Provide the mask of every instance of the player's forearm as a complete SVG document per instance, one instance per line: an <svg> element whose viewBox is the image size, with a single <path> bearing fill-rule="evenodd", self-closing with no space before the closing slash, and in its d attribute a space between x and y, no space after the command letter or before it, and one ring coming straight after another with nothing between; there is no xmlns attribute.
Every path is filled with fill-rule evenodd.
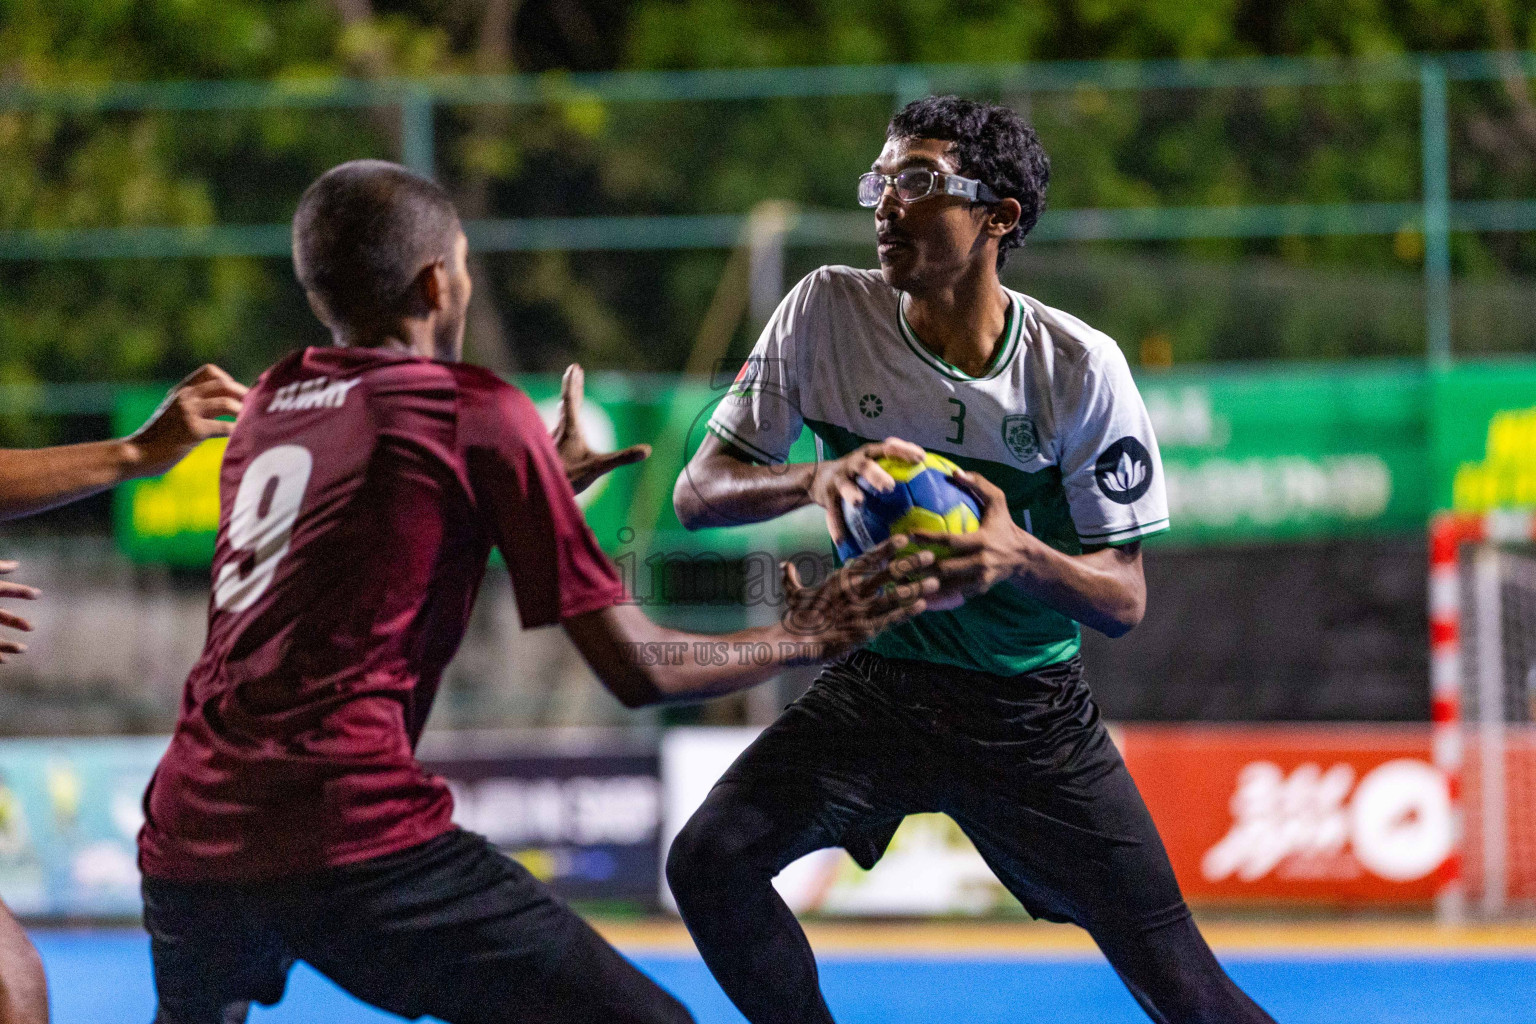
<svg viewBox="0 0 1536 1024"><path fill-rule="evenodd" d="M813 637L797 636L779 623L720 635L707 635L674 630L654 623L635 606L621 605L566 620L565 628L602 683L628 708L661 703L701 700L742 690L767 680L787 666L823 660L822 648Z"/></svg>
<svg viewBox="0 0 1536 1024"><path fill-rule="evenodd" d="M629 653L639 661L655 663L645 666L653 698L649 703L690 702L726 695L767 681L789 665L814 663L822 660L821 647L812 640L795 636L778 624L719 635L679 633L660 643L634 645Z"/></svg>
<svg viewBox="0 0 1536 1024"><path fill-rule="evenodd" d="M1122 636L1140 622L1145 613L1146 591L1138 554L1132 545L1128 549L1108 548L1082 555L1068 555L1032 538L1033 542L1022 546L1017 555L1017 561L1008 582L1056 610L1111 637Z"/></svg>
<svg viewBox="0 0 1536 1024"><path fill-rule="evenodd" d="M682 525L688 529L738 525L773 519L809 504L811 486L816 467L811 463L755 465L721 453L707 455L694 458L679 476L674 489L674 508Z"/></svg>
<svg viewBox="0 0 1536 1024"><path fill-rule="evenodd" d="M9 519L41 511L85 497L137 476L143 460L137 446L125 439L28 450L0 450L0 519Z"/></svg>

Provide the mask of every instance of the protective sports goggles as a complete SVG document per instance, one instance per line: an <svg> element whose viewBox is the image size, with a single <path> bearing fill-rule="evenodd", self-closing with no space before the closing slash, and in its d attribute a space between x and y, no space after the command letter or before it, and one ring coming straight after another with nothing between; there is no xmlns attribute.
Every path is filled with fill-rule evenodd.
<svg viewBox="0 0 1536 1024"><path fill-rule="evenodd" d="M978 180L918 167L905 169L894 175L887 175L872 171L861 175L858 182L858 202L863 207L872 208L878 205L887 187L893 187L897 198L904 203L914 202L935 194L962 197L973 202L996 203L1001 198L988 186Z"/></svg>

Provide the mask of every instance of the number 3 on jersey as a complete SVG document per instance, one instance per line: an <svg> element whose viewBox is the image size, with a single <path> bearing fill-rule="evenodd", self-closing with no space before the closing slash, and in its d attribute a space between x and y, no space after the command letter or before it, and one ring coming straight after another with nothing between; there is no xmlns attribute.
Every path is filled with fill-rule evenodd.
<svg viewBox="0 0 1536 1024"><path fill-rule="evenodd" d="M287 554L294 523L298 517L312 470L313 458L306 448L292 444L272 447L253 460L241 478L228 525L227 538L234 556L221 568L214 586L215 607L239 613L253 604L271 583L281 559Z"/></svg>

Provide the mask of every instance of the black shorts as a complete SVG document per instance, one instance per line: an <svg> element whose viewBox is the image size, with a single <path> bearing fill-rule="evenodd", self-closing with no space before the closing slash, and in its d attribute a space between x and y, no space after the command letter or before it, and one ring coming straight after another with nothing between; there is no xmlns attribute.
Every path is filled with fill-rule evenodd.
<svg viewBox="0 0 1536 1024"><path fill-rule="evenodd" d="M865 869L877 862L905 814L945 812L959 825L1000 880L1035 918L1078 923L1104 942L1134 936L1189 917L1158 831L1090 697L1079 658L1009 678L923 662L892 659L861 650L824 670L806 694L786 710L725 773L710 800L748 802L776 820L777 859L786 864L817 848L843 845Z"/></svg>
<svg viewBox="0 0 1536 1024"><path fill-rule="evenodd" d="M451 1024L493 1024L563 1022L586 1024L683 1024L693 1019L681 1005L640 972L528 872L477 835L455 829L424 844L386 856L293 879L234 883L185 883L145 877L143 891L162 1024L225 1024L244 1020L248 1002L275 1003L282 997L289 968L300 958L363 1001L410 1019L429 1014Z"/></svg>

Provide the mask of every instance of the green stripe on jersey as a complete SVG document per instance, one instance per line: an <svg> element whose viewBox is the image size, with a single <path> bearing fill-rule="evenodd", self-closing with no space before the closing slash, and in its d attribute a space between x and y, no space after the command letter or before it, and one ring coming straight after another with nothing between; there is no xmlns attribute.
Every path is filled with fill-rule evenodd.
<svg viewBox="0 0 1536 1024"><path fill-rule="evenodd" d="M1004 582L952 611L930 611L883 633L869 644L869 649L885 656L952 665L999 675L1012 675L1033 670L1071 658L1080 649L1081 633L1076 622ZM1004 491L1013 520L1050 545L1069 554L1082 553L1056 466L1032 473L1007 465L950 452L939 452L962 467L985 476ZM831 423L807 419L806 424L835 459L871 440Z"/></svg>
<svg viewBox="0 0 1536 1024"><path fill-rule="evenodd" d="M996 349L988 366L980 377L973 377L939 357L923 344L905 316L903 296L899 294L897 300L899 333L912 351L931 367L951 379L967 383L993 379L1006 368L1018 349L1023 330L1024 317L1020 299L1011 295L1002 337L1004 342Z"/></svg>

